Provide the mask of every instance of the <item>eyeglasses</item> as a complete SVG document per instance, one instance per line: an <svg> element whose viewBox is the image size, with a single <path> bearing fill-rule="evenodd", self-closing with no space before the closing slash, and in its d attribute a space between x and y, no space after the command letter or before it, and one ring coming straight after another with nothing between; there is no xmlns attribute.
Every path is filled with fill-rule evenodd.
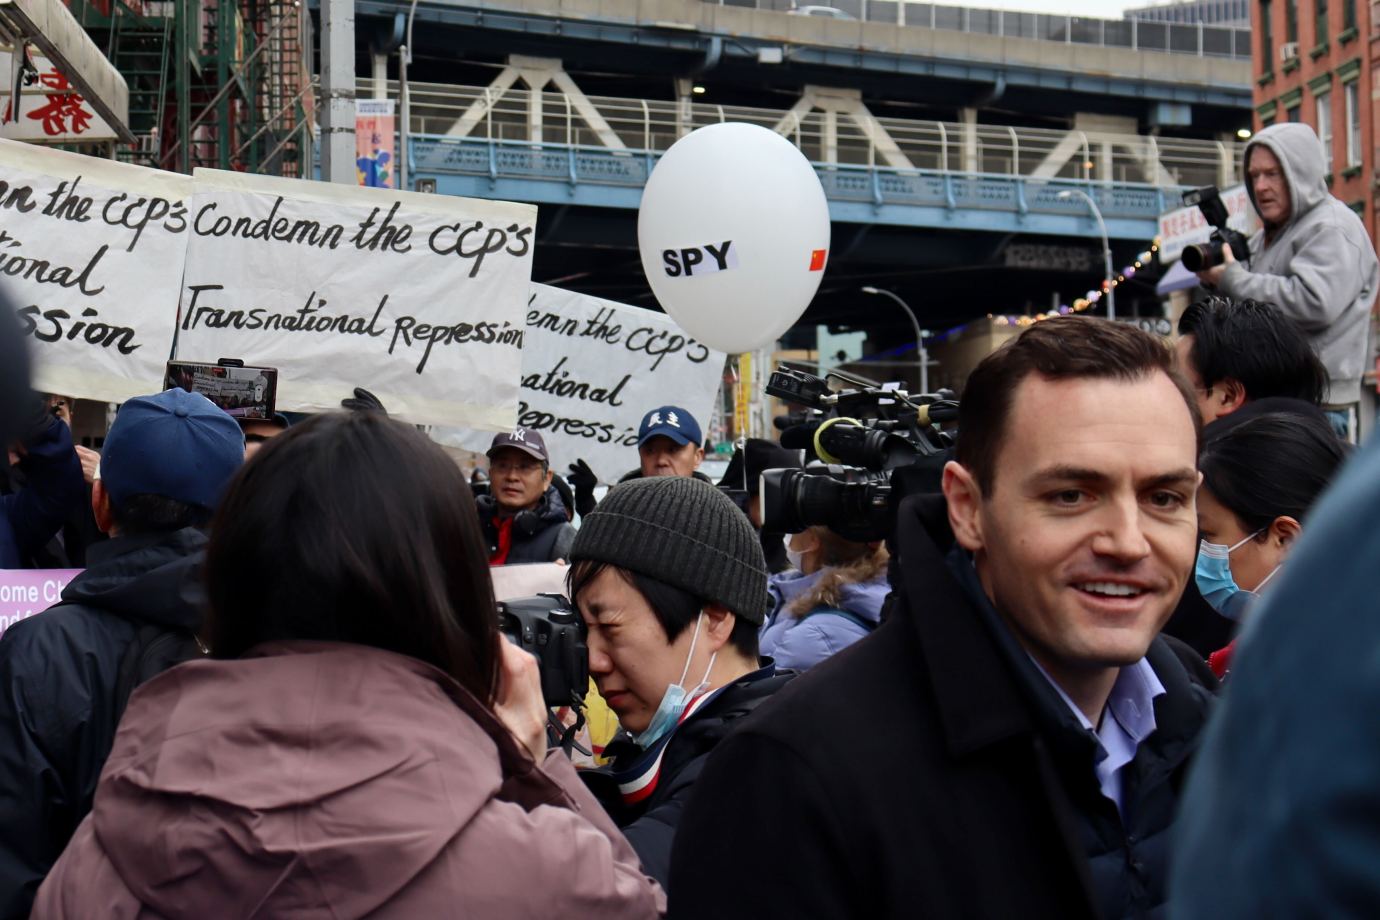
<svg viewBox="0 0 1380 920"><path fill-rule="evenodd" d="M526 475L544 467L543 462L533 459L524 461L496 461L490 463L490 475L502 475L511 472L516 472L522 475Z"/></svg>

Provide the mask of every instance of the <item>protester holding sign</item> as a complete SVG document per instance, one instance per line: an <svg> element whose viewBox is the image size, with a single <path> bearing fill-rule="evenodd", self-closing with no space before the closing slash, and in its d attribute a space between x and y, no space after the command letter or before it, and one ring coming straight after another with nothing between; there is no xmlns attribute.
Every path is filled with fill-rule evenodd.
<svg viewBox="0 0 1380 920"><path fill-rule="evenodd" d="M485 535L488 540L490 565L543 562L567 559L576 535L565 505L555 486L545 443L540 434L519 427L511 432L495 436L488 452L490 480L489 493L478 497L477 504Z"/></svg>
<svg viewBox="0 0 1380 920"><path fill-rule="evenodd" d="M151 681L132 699L91 813L38 895L34 918L117 916L415 918L597 917L603 920L642 920L662 913L666 898L558 750L548 750L537 662L500 636L476 512L460 469L421 433L376 411L318 415L267 443L234 482L216 521L206 565L211 659L189 663Z"/></svg>
<svg viewBox="0 0 1380 920"><path fill-rule="evenodd" d="M0 918L25 917L39 885L90 806L127 697L139 680L198 651L191 633L200 626L201 612L189 589L206 538L202 531L227 481L243 464L244 440L236 422L202 396L177 389L124 402L105 442L100 476L93 485L93 509L99 526L113 538L90 549L87 569L68 584L57 607L13 625L0 636L0 876Z"/></svg>

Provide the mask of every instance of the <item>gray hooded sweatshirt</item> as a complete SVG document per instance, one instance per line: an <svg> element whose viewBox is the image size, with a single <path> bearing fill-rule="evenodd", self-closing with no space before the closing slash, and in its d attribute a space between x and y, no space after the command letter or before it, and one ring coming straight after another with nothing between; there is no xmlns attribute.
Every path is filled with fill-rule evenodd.
<svg viewBox="0 0 1380 920"><path fill-rule="evenodd" d="M1259 145L1269 148L1279 160L1291 194L1291 216L1266 247L1264 229L1250 238L1250 268L1238 263L1229 264L1218 286L1227 295L1274 304L1303 328L1331 379L1326 403L1336 405L1357 402L1368 353L1369 314L1376 297L1380 263L1362 222L1350 208L1329 194L1324 178L1325 163L1322 147L1312 128L1302 123L1285 123L1264 128L1246 147L1243 159L1243 175L1252 150ZM1255 198L1250 183L1246 184L1254 206Z"/></svg>

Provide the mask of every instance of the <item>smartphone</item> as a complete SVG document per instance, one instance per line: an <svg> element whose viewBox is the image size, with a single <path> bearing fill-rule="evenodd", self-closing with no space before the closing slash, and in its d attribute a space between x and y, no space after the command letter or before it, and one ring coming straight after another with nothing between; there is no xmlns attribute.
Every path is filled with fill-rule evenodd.
<svg viewBox="0 0 1380 920"><path fill-rule="evenodd" d="M184 361L169 361L166 366L165 389L176 387L201 394L228 414L239 419L270 419L275 415L278 372L276 368L246 366L238 359L220 359L216 364L208 364Z"/></svg>

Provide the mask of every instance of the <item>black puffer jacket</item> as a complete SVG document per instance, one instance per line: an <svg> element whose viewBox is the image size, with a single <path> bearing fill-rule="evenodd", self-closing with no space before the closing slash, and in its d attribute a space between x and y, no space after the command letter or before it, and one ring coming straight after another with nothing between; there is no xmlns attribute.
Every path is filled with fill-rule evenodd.
<svg viewBox="0 0 1380 920"><path fill-rule="evenodd" d="M118 719L115 691L122 657L145 623L189 631L201 625L195 578L207 537L193 528L169 534L114 538L90 549L89 568L67 586L60 605L11 626L0 639L0 918L26 918L38 887L91 807L96 784L112 744Z"/></svg>
<svg viewBox="0 0 1380 920"><path fill-rule="evenodd" d="M514 516L511 545L504 564L545 563L568 558L576 534L559 491L550 485L534 509L520 512ZM497 552L499 544L498 509L497 501L488 492L476 495L476 504L491 557Z"/></svg>
<svg viewBox="0 0 1380 920"><path fill-rule="evenodd" d="M614 759L609 767L581 772L582 778L624 833L641 860L645 872L666 887L669 881L671 848L680 817L704 764L714 749L745 717L797 675L791 671L778 671L772 663L719 691L688 716L674 731L661 750L644 751L624 735L606 748L606 754ZM628 791L641 783L639 792Z"/></svg>

